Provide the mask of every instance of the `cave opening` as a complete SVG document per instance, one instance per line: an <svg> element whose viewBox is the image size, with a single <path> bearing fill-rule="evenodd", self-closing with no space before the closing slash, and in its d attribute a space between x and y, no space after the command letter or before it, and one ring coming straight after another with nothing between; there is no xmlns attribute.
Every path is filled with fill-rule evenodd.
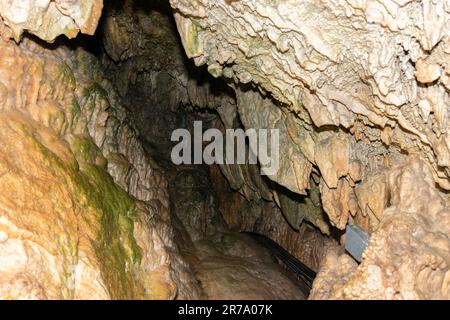
<svg viewBox="0 0 450 320"><path fill-rule="evenodd" d="M99 60L105 77L113 84L130 116L145 151L163 172L166 179L169 199L169 210L176 241L184 258L189 262L203 291L203 298L222 299L258 299L262 298L287 299L304 299L308 297L313 277L303 275L291 263L303 265L314 275L327 248L332 246L337 247L341 234L327 222L326 234L304 218L304 211L309 210L325 217L318 195L301 196L259 174L259 164L236 164L174 164L170 154L177 142L171 140L171 133L177 129L186 129L193 134L195 121L202 123L202 133L209 129L218 129L224 133L226 129L245 129L240 119L234 89L222 78L214 78L205 67L197 67L192 60L187 58L168 1L147 2L143 1L124 1L106 4L95 36L80 36L78 41ZM252 233L270 238L282 246L292 261L287 261L273 248L268 250ZM272 290L268 284L276 279L281 282L280 289ZM267 284L261 288L255 288L261 280ZM248 149L248 136L245 145Z"/></svg>
<svg viewBox="0 0 450 320"><path fill-rule="evenodd" d="M332 246L338 248L339 232L326 221L318 194L301 196L259 174L259 164L235 164L174 164L171 158L171 152L176 144L171 138L172 131L185 128L194 136L194 123L202 123L202 134L209 129L217 129L224 133L226 129L245 129L239 117L236 95L229 80L213 77L204 66L199 68L185 54L170 4L166 1L147 2L143 1L124 1L106 4L96 34L92 36L80 36L86 47L99 61L105 77L113 84L130 116L132 122L146 153L154 160L167 180L170 218L175 234L175 240L184 258L189 262L203 291L203 298L242 299L276 298L303 299L308 297L312 280L306 281L301 276L301 272L269 250L251 234L263 235L275 241L285 249L294 263L305 264L307 271L317 270L326 249ZM314 212L316 216L322 215L327 226L320 229L305 217L305 210ZM282 284L274 290L269 284L275 279ZM257 289L257 285L261 280L264 285ZM247 90L257 90L247 86L242 86ZM208 144L203 140L203 148Z"/></svg>

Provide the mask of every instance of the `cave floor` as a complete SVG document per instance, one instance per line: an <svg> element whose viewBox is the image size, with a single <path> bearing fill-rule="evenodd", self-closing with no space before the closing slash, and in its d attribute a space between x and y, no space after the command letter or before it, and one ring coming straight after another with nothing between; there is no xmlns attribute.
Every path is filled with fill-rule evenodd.
<svg viewBox="0 0 450 320"><path fill-rule="evenodd" d="M193 268L203 290L203 298L218 300L224 299L241 300L265 300L274 299L303 300L307 298L298 281L281 266L276 262L268 250L261 246L248 236L238 233L220 233L211 238L194 242L192 249L184 250L183 254Z"/></svg>

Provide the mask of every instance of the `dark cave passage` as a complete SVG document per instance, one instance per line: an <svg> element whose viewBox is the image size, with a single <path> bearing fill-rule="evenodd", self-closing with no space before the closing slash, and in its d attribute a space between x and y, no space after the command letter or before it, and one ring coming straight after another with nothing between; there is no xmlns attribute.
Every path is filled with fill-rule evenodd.
<svg viewBox="0 0 450 320"><path fill-rule="evenodd" d="M177 244L199 280L205 298L230 298L241 299L278 298L300 299L308 297L309 289L302 279L297 279L291 269L285 269L274 264L275 259L264 253L265 249L240 232L245 231L255 232L273 239L312 269L317 270L325 249L334 244L334 240L324 235L314 226L303 220L301 210L311 210L303 200L303 206L297 207L295 196L259 174L259 166L255 164L234 165L220 164L187 164L175 165L171 160L171 151L177 142L171 141L171 135L174 130L182 128L194 135L194 122L201 121L203 132L214 127L224 133L226 129L243 129L237 109L237 102L233 89L222 80L212 77L205 68L196 67L185 55L176 27L169 4L163 1L154 3L126 1L120 4L116 3L106 6L94 41L90 39L91 50L100 60L105 75L114 85L130 115L145 150L161 169L168 182L171 221L175 231ZM320 201L310 207L319 213L321 209ZM264 289L252 287L259 285L261 280L269 286ZM271 190L277 190L279 200L274 198ZM277 289L270 286L275 280L280 284Z"/></svg>

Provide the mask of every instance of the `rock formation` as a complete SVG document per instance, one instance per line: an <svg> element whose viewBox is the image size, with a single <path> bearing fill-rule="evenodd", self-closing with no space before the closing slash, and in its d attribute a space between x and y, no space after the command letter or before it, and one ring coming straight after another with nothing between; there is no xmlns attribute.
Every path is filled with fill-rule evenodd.
<svg viewBox="0 0 450 320"><path fill-rule="evenodd" d="M78 299L89 298L113 299L130 298L227 298L234 291L239 298L304 298L287 275L269 258L267 253L237 231L255 231L270 237L318 272L310 299L450 299L450 216L449 209L450 153L448 114L450 82L450 4L445 0L368 1L256 0L173 0L161 1L125 0L105 4L92 0L2 0L0 8L0 189L0 298ZM259 165L243 164L191 165L175 166L170 160L170 132L179 127L191 129L193 120L202 120L206 127L220 129L279 129L281 162L275 175L261 176ZM371 236L360 265L344 252L345 227L356 223ZM270 283L260 278L276 280L283 285L267 295L255 289Z"/></svg>
<svg viewBox="0 0 450 320"><path fill-rule="evenodd" d="M137 139L134 129L129 126L123 107L119 104L109 83L103 79L95 59L82 49L72 51L63 45L56 50L47 49L29 40L23 40L19 47L13 43L2 43L1 78L2 97L1 114L1 185L3 190L0 201L1 215L1 270L0 293L3 298L45 298L49 299L72 298L151 298L196 297L196 284L189 267L176 253L176 246L170 242L171 228L168 213L167 183L157 166L146 155Z"/></svg>
<svg viewBox="0 0 450 320"><path fill-rule="evenodd" d="M74 37L80 32L92 35L95 31L102 12L103 0L2 0L0 3L0 34L3 39L7 39L13 37L18 42L24 31L36 35L43 40L52 41L61 34L63 34L70 38Z"/></svg>
<svg viewBox="0 0 450 320"><path fill-rule="evenodd" d="M435 228L420 220L421 214L431 216L447 207L446 194L439 195L440 208L423 207L422 201L428 203L430 195L449 189L446 138L448 134L446 105L449 101L448 69L450 32L449 8L445 1L409 1L405 2L371 1L362 2L308 1L237 1L233 2L200 0L172 0L177 26L187 54L199 65L207 64L211 75L227 77L236 89L239 114L245 127L279 128L282 136L280 170L272 180L298 194L305 194L310 187L310 175L316 173L320 176L318 183L323 207L332 225L343 230L348 221L358 223L373 235L361 266L348 269L355 274L350 277L335 277L331 263L327 264L316 282L313 298L341 297L350 298L412 298L449 297L448 286L450 238L445 228L450 218L444 214L432 222ZM413 253L416 245L404 239L415 236L419 229L426 233L435 230L440 249L428 248L421 255L429 257L418 259ZM330 277L342 283L339 287L330 286ZM391 251L401 250L403 259L395 258ZM309 216L309 220L319 227L324 223ZM401 210L404 200L409 210ZM408 201L403 197L412 197L417 201ZM421 186L406 186L415 182ZM242 91L242 84L249 88Z"/></svg>

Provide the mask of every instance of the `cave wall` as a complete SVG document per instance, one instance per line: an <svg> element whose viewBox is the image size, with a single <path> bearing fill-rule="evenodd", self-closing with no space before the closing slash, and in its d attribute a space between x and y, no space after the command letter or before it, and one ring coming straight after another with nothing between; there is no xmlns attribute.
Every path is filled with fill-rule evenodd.
<svg viewBox="0 0 450 320"><path fill-rule="evenodd" d="M106 76L119 88L119 92L130 111L146 150L164 167L164 175L168 179L172 213L185 243L200 240L226 230L241 231L254 231L268 236L277 241L295 255L314 269L318 269L324 250L334 242L326 239L314 228L302 223L303 218L319 225L325 233L330 233L330 228L324 217L319 198L315 196L315 205L308 200L298 203L290 196L284 196L285 190L280 190L281 203L277 204L271 182L260 175L258 165L231 165L223 164L209 168L205 165L186 165L176 166L171 163L170 152L175 143L169 140L172 132L176 128L186 128L193 134L193 121L202 121L204 129L217 128L224 133L225 129L242 127L237 109L236 93L221 79L216 79L207 73L207 69L198 68L186 57L168 3L138 3L131 1L125 1L119 5L108 6L101 24L105 54L101 60L106 70ZM291 225L284 219L293 216ZM302 218L298 216L298 212L306 212Z"/></svg>
<svg viewBox="0 0 450 320"><path fill-rule="evenodd" d="M168 199L167 182L154 162L146 154L112 86L103 76L96 58L82 48L72 49L60 43L54 48L27 38L19 45L9 42L1 42L0 84L1 90L1 171L0 182L3 191L0 199L1 227L1 298L78 299L196 298L199 290L189 266L182 258L173 239L173 232L168 211Z"/></svg>
<svg viewBox="0 0 450 320"><path fill-rule="evenodd" d="M0 3L0 36L4 39L13 38L19 42L24 31L36 35L41 39L48 41L54 41L59 35L63 34L69 38L74 38L79 32L91 35L95 32L100 17L102 13L103 1L93 0L60 0L56 1L48 0L2 0Z"/></svg>
<svg viewBox="0 0 450 320"><path fill-rule="evenodd" d="M213 190L208 166L175 168L169 162L170 132L180 125L180 105L187 109L212 109L213 113L181 110L181 121L188 124L195 120L213 121L233 125L237 118L234 92L223 83L196 71L192 64L188 64L167 6L157 4L150 12L144 3L127 1L106 6L101 28L105 53L99 57L87 52L98 39L81 38L71 44L59 38L51 46L34 37L26 37L16 44L7 39L12 37L18 40L23 29L51 42L58 33L69 35L65 26L56 24L48 31L47 19L58 19L58 12L39 21L39 31L23 25L16 27L6 20L1 69L2 116L4 123L2 184L10 188L2 196L2 296L11 299L125 299L219 298L229 297L278 299L306 298L288 277L251 239L228 233L223 214L236 215L229 209L218 210L218 195L233 194L233 190ZM257 221L271 220L261 216L263 203L255 203L247 223L233 231L253 230ZM299 249L305 244L292 241L291 251L300 253L317 267L321 256L310 241L308 255ZM282 240L284 232L292 232L287 224L274 224L277 234ZM269 292L272 280L283 284L278 291ZM272 204L266 212L277 212L279 218L284 221L279 208ZM247 279L237 283L225 281L236 277ZM32 7L27 17L32 20L37 11ZM18 201L11 201L16 193L21 195ZM268 279L261 283L261 273ZM247 207L249 201L241 196ZM316 232L314 239L322 240Z"/></svg>
<svg viewBox="0 0 450 320"><path fill-rule="evenodd" d="M248 166L219 168L233 188L251 203L265 201L295 228L302 228L304 219L329 235L333 229L344 230L347 223L356 223L372 235L360 266L343 253L330 248L315 282L312 298L449 298L450 218L448 213L449 167L448 130L450 25L448 1L441 0L381 1L254 1L170 0L183 48L197 66L205 65L212 76L224 78L235 91L236 102L228 96L216 95L190 78L177 54L164 54L178 47L162 47L156 59L147 59L156 51L146 41L165 38L163 28L151 28L147 19L132 15L107 18L104 28L118 40L104 43L111 60L122 63L115 82L119 95L92 66L95 59L86 58L85 51L56 46L45 49L45 44L25 39L18 45L8 39L20 41L23 30L51 42L61 33L73 38L78 32L93 34L99 18L103 1L1 1L0 6L0 33L3 38L0 85L2 109L2 182L6 191L1 198L3 262L2 284L10 297L86 297L87 286L100 297L173 297L197 297L199 290L196 281L174 242L173 217L169 213L167 181L155 162L145 155L152 149L141 147L133 123L118 101L127 93L127 79L175 88L173 107L180 102L217 110L224 128L234 127L238 117L246 127L279 128L281 136L281 164L279 172L263 184ZM51 241L42 242L31 229L43 227L39 233ZM299 207L298 195L308 199L306 206ZM155 11L155 21L168 19ZM154 115L164 104L155 101ZM233 223L230 212L224 213L225 220ZM250 204L239 198L239 209ZM52 198L41 196L60 192L61 196ZM109 265L102 263L104 256L112 257ZM163 70L168 63L177 66L171 70ZM14 258L20 269L8 263ZM121 272L105 272L112 266ZM13 276L24 281L12 283ZM90 271L78 274L79 267ZM32 193L24 192L27 183Z"/></svg>
<svg viewBox="0 0 450 320"><path fill-rule="evenodd" d="M362 264L344 271L338 262L327 270L329 276L334 272L341 286L333 287L325 273L320 273L315 283L316 291L313 298L402 298L449 297L449 256L448 215L444 213L448 205L448 170L447 127L449 39L449 9L446 1L410 1L406 2L370 1L363 2L347 1L245 1L171 0L177 25L187 54L199 65L207 65L210 73L228 79L236 89L239 114L246 127L264 126L280 129L282 157L279 171L272 180L298 194L305 194L310 187L310 174L318 173L322 205L332 225L343 230L348 222L357 223L372 235ZM435 240L418 236L419 230L436 234L442 247L437 249ZM426 258L418 259L414 254L416 247L425 247L423 254ZM433 202L435 195L439 198L437 207L424 204ZM402 266L396 265L397 256L405 257ZM423 215L436 218L423 223ZM429 190L416 193L421 188ZM412 237L419 242L408 241Z"/></svg>

